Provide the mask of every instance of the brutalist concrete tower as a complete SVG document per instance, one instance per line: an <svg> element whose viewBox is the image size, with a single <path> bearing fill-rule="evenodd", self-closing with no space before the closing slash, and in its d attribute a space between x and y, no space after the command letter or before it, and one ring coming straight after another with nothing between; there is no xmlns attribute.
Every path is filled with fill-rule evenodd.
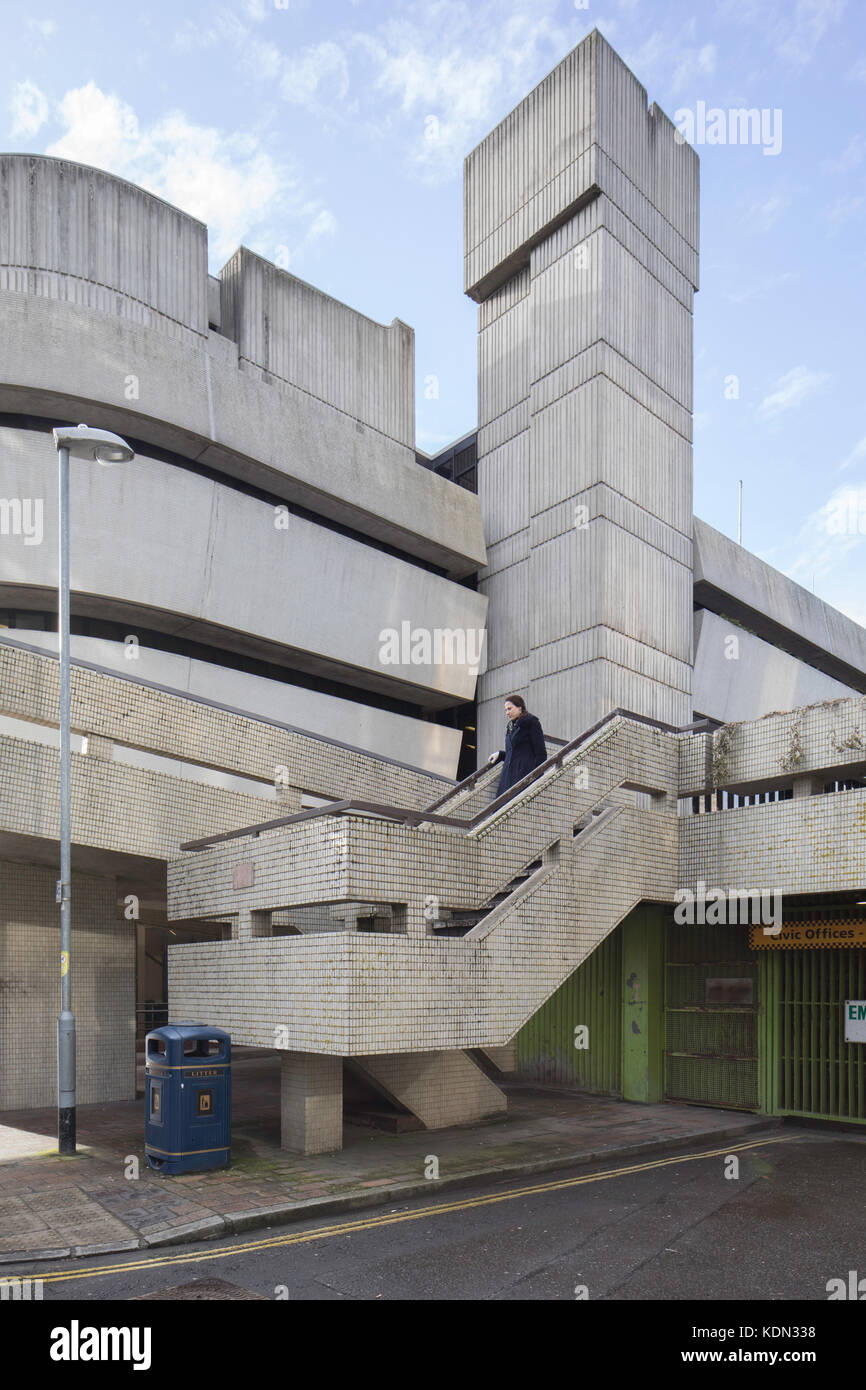
<svg viewBox="0 0 866 1390"><path fill-rule="evenodd" d="M692 309L698 281L699 159L600 34L595 30L469 154L465 166L465 289L479 307L479 485L490 564L481 577L490 602L487 670L479 686L479 751L500 745L503 696L521 690L549 733L569 738L617 705L679 725L692 715Z"/></svg>

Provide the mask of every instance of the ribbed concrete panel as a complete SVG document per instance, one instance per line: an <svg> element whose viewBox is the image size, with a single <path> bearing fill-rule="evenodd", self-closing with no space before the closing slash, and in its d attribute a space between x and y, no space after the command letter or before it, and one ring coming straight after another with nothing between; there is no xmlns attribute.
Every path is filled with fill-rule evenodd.
<svg viewBox="0 0 866 1390"><path fill-rule="evenodd" d="M696 192L698 157L690 145L677 141L675 127L655 103L648 107L647 91L617 54L596 31L589 39L595 39L598 90L597 111L597 138L599 145L629 180L640 189L654 208L697 251L699 237L699 207Z"/></svg>
<svg viewBox="0 0 866 1390"><path fill-rule="evenodd" d="M538 647L570 632L575 633L601 623L687 663L691 658L691 569L604 518L597 518L583 531L569 532L531 549L531 589L533 596L533 647Z"/></svg>
<svg viewBox="0 0 866 1390"><path fill-rule="evenodd" d="M852 688L807 665L734 624L707 610L699 610L694 615L695 639L694 707L699 712L724 722L749 721L778 710L790 710L812 704L854 696L858 693Z"/></svg>
<svg viewBox="0 0 866 1390"><path fill-rule="evenodd" d="M601 191L607 193L693 284L697 284L696 254L698 241L697 156L687 144L677 142L674 126L654 104L647 108L647 93L597 31L593 32L470 154L465 163L465 289L474 298L482 302L500 281L527 262L528 253L581 205Z"/></svg>
<svg viewBox="0 0 866 1390"><path fill-rule="evenodd" d="M532 275L537 274L590 238L594 232L604 228L682 303L687 310L692 310L694 291L693 280L679 271L665 253L605 194L601 194L553 232L531 252ZM645 205L645 200L636 200L639 206ZM652 229L660 230L655 220ZM486 304L479 309L482 314Z"/></svg>
<svg viewBox="0 0 866 1390"><path fill-rule="evenodd" d="M534 198L592 144L596 116L594 83L589 72L595 57L594 44L584 41L505 118L466 159L466 197L464 209L465 244L469 250L478 246L490 230L501 225L520 207Z"/></svg>
<svg viewBox="0 0 866 1390"><path fill-rule="evenodd" d="M692 544L689 537L663 523L646 510L604 483L598 483L568 500L555 505L532 517L530 531L532 546L538 545L561 535L569 535L576 531L577 542L584 527L597 517L604 517L690 569L692 561Z"/></svg>
<svg viewBox="0 0 866 1390"><path fill-rule="evenodd" d="M533 276L533 325L532 380L537 381L588 347L602 335L602 308L601 301L603 266L603 232L591 236L567 255L555 260L548 268Z"/></svg>
<svg viewBox="0 0 866 1390"><path fill-rule="evenodd" d="M689 722L691 715L691 697L689 693L643 676L629 668L606 662L595 662L553 675L533 679L529 703L534 712L545 711L542 723L552 730L558 724L562 737L574 736L570 730L587 728L615 708L639 710L650 717L678 726Z"/></svg>
<svg viewBox="0 0 866 1390"><path fill-rule="evenodd" d="M479 428L477 445L479 458L485 456L523 431L528 430L530 423L530 398L525 398L486 425Z"/></svg>
<svg viewBox="0 0 866 1390"><path fill-rule="evenodd" d="M529 561L525 560L486 578L482 582L482 591L490 601L489 620L487 631L487 671L523 658L528 650L530 633L529 610Z"/></svg>
<svg viewBox="0 0 866 1390"><path fill-rule="evenodd" d="M491 547L488 559L488 565L481 571L482 579L499 572L528 558L530 551L530 531L527 527L505 538L500 542Z"/></svg>
<svg viewBox="0 0 866 1390"><path fill-rule="evenodd" d="M597 375L605 376L640 405L688 442L692 443L692 420L691 413L635 368L626 358L603 341L599 341L583 352L549 373L546 377L532 384L531 413L536 414Z"/></svg>
<svg viewBox="0 0 866 1390"><path fill-rule="evenodd" d="M4 210L0 225L0 288L71 301L139 322L186 329L207 335L207 227L138 187L101 171L62 160L28 155L0 155L0 198Z"/></svg>
<svg viewBox="0 0 866 1390"><path fill-rule="evenodd" d="M691 683L691 662L678 661L609 627L600 625L533 649L532 666L534 679L567 671L590 662L606 661L627 668L642 677L687 693Z"/></svg>
<svg viewBox="0 0 866 1390"><path fill-rule="evenodd" d="M410 328L396 319L390 326L381 326L246 249L239 249L220 273L224 289L223 330L238 343L242 358L259 367L271 377L288 382L406 445L414 446L414 336Z"/></svg>
<svg viewBox="0 0 866 1390"><path fill-rule="evenodd" d="M671 225L652 203L645 189L638 188L623 172L603 149L595 149L595 169L599 184L607 197L619 209L633 226L649 240L681 275L697 290L699 283L699 262L697 246L692 247ZM694 163L694 208L698 209L698 155L689 149L689 157ZM667 118L661 115L662 129L669 129Z"/></svg>
<svg viewBox="0 0 866 1390"><path fill-rule="evenodd" d="M529 297L524 296L492 322L479 336L478 357L478 398L479 420L484 426L513 407L520 401L529 397L531 370L529 347Z"/></svg>
<svg viewBox="0 0 866 1390"><path fill-rule="evenodd" d="M478 308L478 329L480 333L502 315L512 308L530 293L530 270L528 266L512 276L498 289L491 294Z"/></svg>
<svg viewBox="0 0 866 1390"><path fill-rule="evenodd" d="M522 527L526 509L526 501L529 488L529 470L528 466L529 438L527 430L498 449L486 455L483 461L484 483L481 493L483 523L490 561L490 548Z"/></svg>
<svg viewBox="0 0 866 1390"><path fill-rule="evenodd" d="M608 233L602 233L604 264L604 303L602 335L612 348L625 356L654 383L688 409L692 407L692 315Z"/></svg>

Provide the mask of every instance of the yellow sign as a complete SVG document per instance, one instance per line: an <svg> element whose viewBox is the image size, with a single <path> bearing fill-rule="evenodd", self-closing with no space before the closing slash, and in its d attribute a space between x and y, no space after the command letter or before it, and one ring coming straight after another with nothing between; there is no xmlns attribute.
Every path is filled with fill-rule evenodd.
<svg viewBox="0 0 866 1390"><path fill-rule="evenodd" d="M807 922L784 922L780 932L774 936L765 932L762 926L750 926L749 943L752 949L800 949L855 948L866 947L866 919L826 919Z"/></svg>
<svg viewBox="0 0 866 1390"><path fill-rule="evenodd" d="M67 975L69 968L69 953L63 950L60 954L61 978Z"/></svg>

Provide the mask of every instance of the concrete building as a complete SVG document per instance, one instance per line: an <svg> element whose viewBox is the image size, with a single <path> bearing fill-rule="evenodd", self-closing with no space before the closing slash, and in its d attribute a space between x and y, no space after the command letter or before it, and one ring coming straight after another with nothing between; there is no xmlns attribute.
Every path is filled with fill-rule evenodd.
<svg viewBox="0 0 866 1390"><path fill-rule="evenodd" d="M170 1017L203 1019L282 1055L283 1144L309 1153L340 1147L344 1097L372 1095L434 1129L504 1109L503 1076L513 1072L627 1096L866 1120L866 1065L843 1031L844 1001L866 996L866 732L866 632L695 517L692 508L692 303L698 284L698 159L602 37L594 31L466 159L465 290L479 305L479 427L433 460L414 449L412 330L375 324L243 249L210 278L202 225L111 176L46 158L3 157L0 238L0 458L0 603L8 630L0 646L0 1109L53 1097L57 724L52 423L80 418L130 437L139 457L125 470L76 474L73 558L76 918L83 1101L133 1095L135 1017L160 988L166 938ZM501 743L502 699L518 689L544 721L550 760L513 798L497 801L482 756ZM718 920L741 892L774 916ZM677 920L689 897L705 902L694 922Z"/></svg>

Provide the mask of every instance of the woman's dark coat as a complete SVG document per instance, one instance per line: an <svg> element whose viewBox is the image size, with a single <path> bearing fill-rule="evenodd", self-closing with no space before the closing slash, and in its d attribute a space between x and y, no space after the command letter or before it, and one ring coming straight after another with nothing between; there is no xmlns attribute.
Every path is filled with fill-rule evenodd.
<svg viewBox="0 0 866 1390"><path fill-rule="evenodd" d="M497 796L501 795L547 759L547 754L541 724L537 717L529 713L525 713L517 719L509 722L507 728L504 755L504 763L497 787Z"/></svg>

